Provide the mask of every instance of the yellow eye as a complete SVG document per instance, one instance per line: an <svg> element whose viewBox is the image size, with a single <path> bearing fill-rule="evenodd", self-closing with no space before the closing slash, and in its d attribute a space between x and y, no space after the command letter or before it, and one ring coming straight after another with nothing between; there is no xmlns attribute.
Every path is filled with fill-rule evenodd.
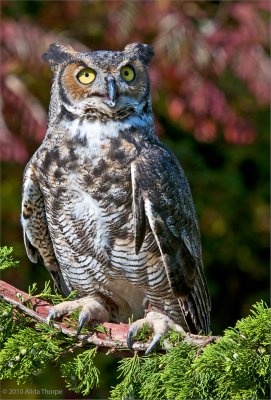
<svg viewBox="0 0 271 400"><path fill-rule="evenodd" d="M129 66L125 66L123 67L122 67L120 72L121 76L125 81L130 82L135 78L135 72L133 68L134 67Z"/></svg>
<svg viewBox="0 0 271 400"><path fill-rule="evenodd" d="M89 68L84 68L77 74L77 78L80 83L86 85L87 85L94 81L95 77L96 77L96 73L93 69Z"/></svg>

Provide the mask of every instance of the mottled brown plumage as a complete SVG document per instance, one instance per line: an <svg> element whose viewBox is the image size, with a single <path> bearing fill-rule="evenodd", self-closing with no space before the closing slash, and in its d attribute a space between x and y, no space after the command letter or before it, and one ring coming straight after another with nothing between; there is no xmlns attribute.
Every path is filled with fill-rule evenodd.
<svg viewBox="0 0 271 400"><path fill-rule="evenodd" d="M37 262L38 256L50 272L58 288L67 294L73 289L78 291L78 301L66 302L52 308L48 319L59 316L76 308L80 308L79 329L90 319L126 322L132 315L137 321L132 324L128 336L130 347L132 337L145 321L152 326L155 334L151 349L159 338L170 328L208 333L210 302L202 267L200 235L190 190L183 171L175 157L156 137L153 121L149 80L146 67L153 54L151 46L140 44L130 44L121 52L106 51L79 53L68 47L53 44L44 56L54 71L48 127L45 139L26 167L24 179L22 211L22 221L27 252L31 262Z"/></svg>

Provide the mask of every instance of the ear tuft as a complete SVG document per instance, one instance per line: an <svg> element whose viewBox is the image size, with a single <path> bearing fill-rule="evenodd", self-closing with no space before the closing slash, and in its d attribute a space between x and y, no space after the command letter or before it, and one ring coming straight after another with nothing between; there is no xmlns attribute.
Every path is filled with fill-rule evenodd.
<svg viewBox="0 0 271 400"><path fill-rule="evenodd" d="M129 53L133 55L136 54L140 60L141 59L145 64L148 64L151 60L155 53L153 47L149 45L141 43L133 43L127 45L124 50L127 53Z"/></svg>
<svg viewBox="0 0 271 400"><path fill-rule="evenodd" d="M42 59L49 62L52 69L53 69L59 64L61 64L70 59L73 54L75 54L75 52L72 47L68 45L66 46L56 43L52 44L51 44L47 52L46 52L42 55Z"/></svg>

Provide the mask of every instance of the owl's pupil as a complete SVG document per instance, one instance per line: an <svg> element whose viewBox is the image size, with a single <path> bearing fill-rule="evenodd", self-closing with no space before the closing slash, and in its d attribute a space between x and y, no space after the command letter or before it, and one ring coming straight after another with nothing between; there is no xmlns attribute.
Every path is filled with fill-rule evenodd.
<svg viewBox="0 0 271 400"><path fill-rule="evenodd" d="M85 77L89 77L89 73L85 73Z"/></svg>
<svg viewBox="0 0 271 400"><path fill-rule="evenodd" d="M130 74L128 73L130 72L126 71L124 72L125 76L128 76Z"/></svg>

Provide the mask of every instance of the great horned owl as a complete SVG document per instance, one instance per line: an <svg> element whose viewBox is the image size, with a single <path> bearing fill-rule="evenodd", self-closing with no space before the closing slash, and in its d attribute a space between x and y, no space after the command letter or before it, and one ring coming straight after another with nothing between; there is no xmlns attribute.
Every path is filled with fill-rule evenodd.
<svg viewBox="0 0 271 400"><path fill-rule="evenodd" d="M147 65L154 54L152 46L135 43L126 46L123 51L93 51L82 53L74 51L71 47L53 43L43 57L48 61L54 73L49 114L48 130L43 142L26 167L23 186L22 221L26 250L31 261L36 263L39 257L51 274L57 287L67 295L72 290L77 290L78 300L61 303L51 308L48 319L55 318L76 309L80 310L78 331L91 319L104 321L125 322L133 315L134 320L128 332L128 345L132 349L132 338L145 322L153 329L154 338L148 350L152 349L161 336L170 328L208 334L210 302L203 270L199 229L190 190L182 168L174 156L157 138L154 125Z"/></svg>

